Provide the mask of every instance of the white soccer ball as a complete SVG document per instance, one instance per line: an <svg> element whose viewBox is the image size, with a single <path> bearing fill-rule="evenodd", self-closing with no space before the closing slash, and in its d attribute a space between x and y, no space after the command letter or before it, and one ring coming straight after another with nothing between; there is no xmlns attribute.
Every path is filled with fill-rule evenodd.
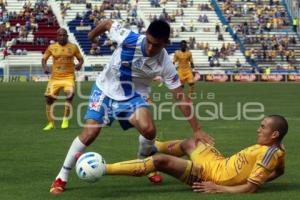
<svg viewBox="0 0 300 200"><path fill-rule="evenodd" d="M94 182L98 180L104 174L105 170L105 161L101 155L97 153L93 152L89 152L82 154L79 158L76 163L76 172L79 178L85 181L90 182Z"/></svg>

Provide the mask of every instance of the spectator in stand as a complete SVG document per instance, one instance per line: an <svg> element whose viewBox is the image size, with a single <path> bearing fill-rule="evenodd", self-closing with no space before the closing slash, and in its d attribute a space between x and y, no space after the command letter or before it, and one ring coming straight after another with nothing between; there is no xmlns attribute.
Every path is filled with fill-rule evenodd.
<svg viewBox="0 0 300 200"><path fill-rule="evenodd" d="M186 30L186 26L183 20L183 18L181 18L180 26L181 28L181 32L185 32Z"/></svg>
<svg viewBox="0 0 300 200"><path fill-rule="evenodd" d="M294 32L296 32L297 34L298 30L299 22L299 18L294 18L292 24L293 22L293 28ZM300 2L299 1L299 3L300 3Z"/></svg>
<svg viewBox="0 0 300 200"><path fill-rule="evenodd" d="M194 30L194 23L193 19L191 19L189 24L190 30L190 32L193 32Z"/></svg>
<svg viewBox="0 0 300 200"><path fill-rule="evenodd" d="M271 73L271 68L269 66L265 68L265 75L270 75Z"/></svg>
<svg viewBox="0 0 300 200"><path fill-rule="evenodd" d="M82 18L80 21L80 25L79 23L80 26L84 26L84 20Z"/></svg>
<svg viewBox="0 0 300 200"><path fill-rule="evenodd" d="M27 50L24 48L22 51L22 55L27 55Z"/></svg>
<svg viewBox="0 0 300 200"><path fill-rule="evenodd" d="M17 49L15 53L15 55L22 55L22 50L21 49Z"/></svg>
<svg viewBox="0 0 300 200"><path fill-rule="evenodd" d="M208 61L211 61L214 55L214 52L212 50L208 49L207 53L208 59Z"/></svg>
<svg viewBox="0 0 300 200"><path fill-rule="evenodd" d="M185 8L189 7L188 6L188 4L187 0L180 0L180 7Z"/></svg>
<svg viewBox="0 0 300 200"><path fill-rule="evenodd" d="M220 30L220 26L218 22L216 22L215 29L215 33L220 33L221 31Z"/></svg>
<svg viewBox="0 0 300 200"><path fill-rule="evenodd" d="M219 32L218 35L218 41L224 41L224 39L223 34Z"/></svg>
<svg viewBox="0 0 300 200"><path fill-rule="evenodd" d="M200 14L197 21L201 23L204 21L203 18L204 17Z"/></svg>
<svg viewBox="0 0 300 200"><path fill-rule="evenodd" d="M195 49L196 40L195 37L190 37L189 40L189 49Z"/></svg>
<svg viewBox="0 0 300 200"><path fill-rule="evenodd" d="M101 49L98 45L97 43L92 43L92 46L89 52L91 56L92 55L101 55Z"/></svg>
<svg viewBox="0 0 300 200"><path fill-rule="evenodd" d="M289 51L290 57L290 61L292 62L296 62L295 51L296 50L292 49Z"/></svg>
<svg viewBox="0 0 300 200"><path fill-rule="evenodd" d="M208 18L206 14L204 14L203 17L203 21L204 23L208 23L209 22Z"/></svg>
<svg viewBox="0 0 300 200"><path fill-rule="evenodd" d="M239 69L239 68L243 67L242 66L240 62L239 57L236 61L235 67Z"/></svg>
<svg viewBox="0 0 300 200"><path fill-rule="evenodd" d="M32 27L31 26L31 22L30 21L26 21L25 25L25 29L28 33L30 31Z"/></svg>
<svg viewBox="0 0 300 200"><path fill-rule="evenodd" d="M8 47L4 47L6 48L3 50L3 59L4 61L6 57L10 54L9 51L10 51Z"/></svg>

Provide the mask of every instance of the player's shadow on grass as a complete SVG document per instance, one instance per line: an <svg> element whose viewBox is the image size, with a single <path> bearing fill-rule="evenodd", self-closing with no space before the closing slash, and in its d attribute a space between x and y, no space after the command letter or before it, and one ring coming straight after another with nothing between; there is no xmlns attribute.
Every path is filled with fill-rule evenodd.
<svg viewBox="0 0 300 200"><path fill-rule="evenodd" d="M103 184L99 185L95 184L94 186L90 185L84 185L79 187L75 187L67 188L67 192L73 192L77 191L80 193L89 194L90 197L99 197L99 194L103 198L117 198L129 196L133 198L140 197L141 193L145 195L166 195L172 192L173 194L179 192L177 193L191 192L191 188L189 186L185 185L178 181L166 180L161 184L155 185L149 182L142 183L139 181L135 182L131 181L127 182L117 182L113 184Z"/></svg>
<svg viewBox="0 0 300 200"><path fill-rule="evenodd" d="M90 197L99 197L99 194L103 198L114 198L129 197L136 198L143 194L146 196L150 196L155 194L155 196L168 196L169 193L172 192L172 194L177 193L181 195L185 193L191 193L192 189L188 186L183 184L180 182L172 180L165 180L163 184L156 185L146 182L141 183L140 181L134 182L135 181L123 182L118 182L111 184L103 184L99 185L95 184L94 186L90 185L86 185L78 187L71 187L66 190L71 193L76 191L80 193L85 193L85 197L88 193ZM259 190L257 194L266 193L285 192L296 191L300 188L300 184L290 183L268 183Z"/></svg>
<svg viewBox="0 0 300 200"><path fill-rule="evenodd" d="M282 191L298 191L300 187L300 183L295 183L279 182L276 182L272 183L268 183L262 187L259 191L259 193L266 193Z"/></svg>

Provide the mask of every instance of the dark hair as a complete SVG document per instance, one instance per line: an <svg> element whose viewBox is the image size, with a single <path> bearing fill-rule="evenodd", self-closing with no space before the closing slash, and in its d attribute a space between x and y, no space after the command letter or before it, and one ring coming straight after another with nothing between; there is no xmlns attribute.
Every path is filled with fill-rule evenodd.
<svg viewBox="0 0 300 200"><path fill-rule="evenodd" d="M152 21L147 30L147 33L154 37L154 38L159 39L163 39L167 42L169 42L170 32L170 26L166 21L162 20L156 20Z"/></svg>
<svg viewBox="0 0 300 200"><path fill-rule="evenodd" d="M273 123L271 125L272 130L274 131L278 131L279 133L279 140L281 141L286 134L287 134L288 130L288 123L286 119L282 116L278 115L270 115L268 116L267 117L267 118L271 118Z"/></svg>
<svg viewBox="0 0 300 200"><path fill-rule="evenodd" d="M187 44L186 40L181 40L181 42L179 43L183 44Z"/></svg>

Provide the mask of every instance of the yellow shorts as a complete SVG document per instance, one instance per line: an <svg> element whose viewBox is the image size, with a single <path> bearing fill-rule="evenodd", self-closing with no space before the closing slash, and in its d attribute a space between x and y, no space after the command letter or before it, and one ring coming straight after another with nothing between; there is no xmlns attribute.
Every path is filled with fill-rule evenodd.
<svg viewBox="0 0 300 200"><path fill-rule="evenodd" d="M203 164L208 162L209 161L214 161L220 159L220 157L223 157L218 150L214 147L208 144L199 143L195 150L191 153L190 157L191 161L197 165L203 165Z"/></svg>
<svg viewBox="0 0 300 200"><path fill-rule="evenodd" d="M194 83L194 79L193 74L191 70L179 70L178 73L179 78L182 84L189 83L187 84L192 84Z"/></svg>
<svg viewBox="0 0 300 200"><path fill-rule="evenodd" d="M65 93L74 93L75 86L75 82L73 78L71 79L58 80L50 79L47 85L47 87L44 95L46 96L50 96L54 98L57 98L58 95L62 88Z"/></svg>
<svg viewBox="0 0 300 200"><path fill-rule="evenodd" d="M217 149L212 146L207 144L199 143L196 149L191 153L190 157L191 161L189 161L184 173L180 179L187 184L191 185L194 182L199 182L206 179L209 175L206 173L210 173L215 167L218 160L223 159L223 157L219 152Z"/></svg>

